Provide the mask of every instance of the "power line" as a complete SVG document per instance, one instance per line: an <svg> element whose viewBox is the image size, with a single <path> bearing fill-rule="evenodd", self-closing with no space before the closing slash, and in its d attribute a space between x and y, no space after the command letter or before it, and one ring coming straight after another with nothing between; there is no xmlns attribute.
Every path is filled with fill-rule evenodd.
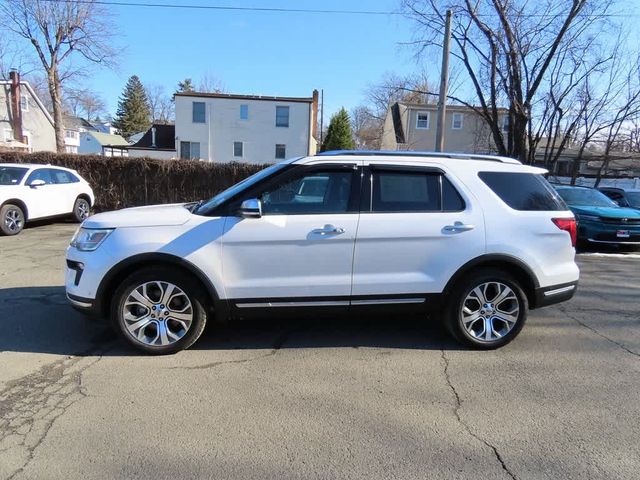
<svg viewBox="0 0 640 480"><path fill-rule="evenodd" d="M67 3L90 4L110 6L156 8L202 10L234 11L257 12L286 13L324 14L361 15L386 16L405 16L408 14L397 11L355 10L320 9L310 9L275 7L249 7L226 5L209 5L141 2L134 2L114 0L40 0L38 1L53 3ZM604 17L608 18L623 17L639 17L640 14L616 13L602 14L586 15L578 14L579 17ZM531 18L549 18L558 16L553 14L522 14L518 17ZM440 16L434 13L426 13L421 16L425 18L441 19ZM479 14L478 17L494 17L494 15L488 14Z"/></svg>
<svg viewBox="0 0 640 480"><path fill-rule="evenodd" d="M241 11L288 13L332 14L361 15L401 15L400 12L365 10L339 10L317 9L284 8L274 7L249 7L222 5L214 5L180 4L137 2L97 0L39 0L52 3L69 3L92 4L110 6L143 7L152 8L189 9L198 10L216 10Z"/></svg>

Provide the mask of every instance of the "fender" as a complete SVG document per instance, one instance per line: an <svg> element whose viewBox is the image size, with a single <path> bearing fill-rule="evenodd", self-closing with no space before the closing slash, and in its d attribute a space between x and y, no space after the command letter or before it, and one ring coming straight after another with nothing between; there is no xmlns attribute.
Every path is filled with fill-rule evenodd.
<svg viewBox="0 0 640 480"><path fill-rule="evenodd" d="M217 291L208 277L203 273L201 269L194 264L180 257L165 253L152 252L154 253L145 253L132 256L116 264L105 274L98 287L95 300L96 301L95 310L106 316L109 314L110 301L113 294L120 282L135 269L134 267L163 264L168 264L177 266L186 270L195 276L205 288L215 308L219 313L223 313L227 311L226 302L221 301Z"/></svg>

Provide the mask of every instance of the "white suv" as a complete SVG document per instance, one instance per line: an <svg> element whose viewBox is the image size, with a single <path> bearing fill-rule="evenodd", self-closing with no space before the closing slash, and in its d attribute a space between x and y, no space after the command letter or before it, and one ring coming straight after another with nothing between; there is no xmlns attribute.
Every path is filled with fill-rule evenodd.
<svg viewBox="0 0 640 480"><path fill-rule="evenodd" d="M170 353L189 347L197 340L211 315L224 319L266 314L368 311L395 313L438 311L453 335L464 344L479 348L496 348L510 342L522 329L528 310L570 299L576 290L579 273L575 260L576 223L572 213L543 177L544 170L523 165L509 158L404 152L333 152L290 160L269 167L205 202L135 208L95 215L84 222L67 251L66 291L73 306L110 319L128 342L149 353Z"/></svg>
<svg viewBox="0 0 640 480"><path fill-rule="evenodd" d="M21 232L26 222L46 218L60 216L69 216L79 223L87 218L95 199L91 186L74 170L49 165L33 164L18 164L0 163L0 234L9 235L15 235Z"/></svg>

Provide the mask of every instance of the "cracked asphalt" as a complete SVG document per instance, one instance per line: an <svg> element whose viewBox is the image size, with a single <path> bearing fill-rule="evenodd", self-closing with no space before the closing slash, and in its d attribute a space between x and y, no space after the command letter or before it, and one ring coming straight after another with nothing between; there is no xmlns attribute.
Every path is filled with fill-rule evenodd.
<svg viewBox="0 0 640 480"><path fill-rule="evenodd" d="M572 302L532 312L520 337L504 349L490 352L468 351L451 342L437 323L417 318L379 318L303 319L241 322L225 327L209 328L192 349L170 357L143 357L124 345L102 323L88 322L66 304L63 287L63 251L76 226L69 223L31 227L17 237L0 239L0 479L202 478L221 479L392 479L432 478L507 479L638 479L640 468L640 259L638 255L579 255L582 274L580 290Z"/></svg>

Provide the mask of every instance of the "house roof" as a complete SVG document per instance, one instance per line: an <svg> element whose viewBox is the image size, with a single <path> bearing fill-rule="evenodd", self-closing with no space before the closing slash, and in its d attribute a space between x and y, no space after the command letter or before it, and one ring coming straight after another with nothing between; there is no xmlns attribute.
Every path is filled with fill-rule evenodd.
<svg viewBox="0 0 640 480"><path fill-rule="evenodd" d="M312 103L314 98L310 97L284 97L272 96L250 95L231 94L221 93L195 92L180 92L175 94L175 96L209 98L231 99L240 100L255 100L272 101L289 102Z"/></svg>
<svg viewBox="0 0 640 480"><path fill-rule="evenodd" d="M86 134L93 136L102 146L129 146L129 144L122 136L118 135L112 135L100 132L90 131Z"/></svg>
<svg viewBox="0 0 640 480"><path fill-rule="evenodd" d="M88 121L80 117L72 116L68 115L64 115L63 119L64 123L66 129L73 130L78 130L82 128L88 131L96 131L95 127Z"/></svg>
<svg viewBox="0 0 640 480"><path fill-rule="evenodd" d="M135 149L173 150L175 150L175 125L171 124L153 124L143 136L137 142L130 146L130 148ZM152 145L152 129L156 128L155 142L155 146Z"/></svg>
<svg viewBox="0 0 640 480"><path fill-rule="evenodd" d="M427 103L429 104L420 103L402 102L397 102L411 109L432 110L437 110L438 106L436 103ZM466 105L451 104L447 104L446 108L448 112L449 111L474 111L472 108ZM500 113L507 113L509 109L498 107L497 110ZM482 106L473 106L477 109L482 110Z"/></svg>
<svg viewBox="0 0 640 480"><path fill-rule="evenodd" d="M33 89L29 83L29 82L21 80L20 83L21 87L25 87L42 111L45 116L52 126L54 125L54 121L51 115ZM11 86L12 82L9 80L0 80L0 85L5 86Z"/></svg>

